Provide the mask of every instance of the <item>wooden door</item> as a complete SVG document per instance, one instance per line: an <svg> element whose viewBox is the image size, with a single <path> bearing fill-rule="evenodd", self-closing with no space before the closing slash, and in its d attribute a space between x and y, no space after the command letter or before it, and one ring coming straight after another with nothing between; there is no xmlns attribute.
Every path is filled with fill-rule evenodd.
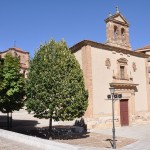
<svg viewBox="0 0 150 150"><path fill-rule="evenodd" d="M128 114L129 116L128 111L128 100L126 99L122 100L120 100L120 118L121 126L128 126L129 124L129 118Z"/></svg>

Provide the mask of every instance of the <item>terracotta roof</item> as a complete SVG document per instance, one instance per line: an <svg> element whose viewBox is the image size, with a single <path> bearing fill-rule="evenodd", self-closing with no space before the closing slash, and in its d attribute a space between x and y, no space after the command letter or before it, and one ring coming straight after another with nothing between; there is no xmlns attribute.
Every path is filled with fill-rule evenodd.
<svg viewBox="0 0 150 150"><path fill-rule="evenodd" d="M148 58L149 56L149 55L142 53L140 53L133 51L121 48L108 45L104 44L91 41L87 40L84 40L76 44L70 48L71 52L74 53L81 49L83 46L90 45L92 47L99 48L111 51L115 51L121 53L128 54L139 57Z"/></svg>
<svg viewBox="0 0 150 150"><path fill-rule="evenodd" d="M139 48L135 51L145 50L150 49L150 45L147 45L141 48Z"/></svg>
<svg viewBox="0 0 150 150"><path fill-rule="evenodd" d="M16 47L14 47L12 48L12 49L23 52L26 52L21 49Z"/></svg>
<svg viewBox="0 0 150 150"><path fill-rule="evenodd" d="M145 49L150 49L150 45L148 45L146 46L142 47Z"/></svg>
<svg viewBox="0 0 150 150"><path fill-rule="evenodd" d="M0 52L0 53L4 53L10 50L14 50L22 53L28 53L29 55L29 52L27 52L21 49L16 47L11 47L13 48L10 48L2 52Z"/></svg>
<svg viewBox="0 0 150 150"><path fill-rule="evenodd" d="M9 50L13 50L18 51L24 53L29 53L19 48L15 47L12 48L9 48Z"/></svg>

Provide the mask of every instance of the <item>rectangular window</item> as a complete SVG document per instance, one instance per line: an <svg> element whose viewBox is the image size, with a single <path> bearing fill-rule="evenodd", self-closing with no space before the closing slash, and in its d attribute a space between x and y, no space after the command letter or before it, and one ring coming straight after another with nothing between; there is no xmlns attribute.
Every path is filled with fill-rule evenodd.
<svg viewBox="0 0 150 150"><path fill-rule="evenodd" d="M121 80L125 79L124 74L124 66L120 66L120 78Z"/></svg>

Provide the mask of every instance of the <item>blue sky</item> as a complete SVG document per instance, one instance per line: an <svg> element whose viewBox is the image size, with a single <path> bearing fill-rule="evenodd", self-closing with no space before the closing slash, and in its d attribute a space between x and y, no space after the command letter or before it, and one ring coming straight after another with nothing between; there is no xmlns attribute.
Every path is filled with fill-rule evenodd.
<svg viewBox="0 0 150 150"><path fill-rule="evenodd" d="M108 17L110 11L113 15L115 12L115 7L118 6L120 11L130 24L130 39L131 45L133 49L139 48L150 44L150 10L149 8L150 4L150 0L0 0L0 51L6 50L6 49L14 46L14 41L16 41L16 47L22 48L24 50L30 52L31 56L33 56L34 52L40 45L40 44L53 38L58 41L64 38L68 45L70 47L82 40L90 40L102 43L105 43L106 39L106 28L104 20Z"/></svg>

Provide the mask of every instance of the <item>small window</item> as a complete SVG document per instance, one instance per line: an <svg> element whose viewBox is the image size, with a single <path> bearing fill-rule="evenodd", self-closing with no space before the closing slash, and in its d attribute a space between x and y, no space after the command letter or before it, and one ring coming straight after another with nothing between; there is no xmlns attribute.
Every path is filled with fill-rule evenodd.
<svg viewBox="0 0 150 150"><path fill-rule="evenodd" d="M125 33L125 29L123 28L121 28L121 34L123 37Z"/></svg>
<svg viewBox="0 0 150 150"><path fill-rule="evenodd" d="M127 73L128 64L128 60L125 58L121 58L117 60L117 79L122 80L129 80L129 77Z"/></svg>
<svg viewBox="0 0 150 150"><path fill-rule="evenodd" d="M124 44L125 44L125 29L123 28L121 28L121 39Z"/></svg>
<svg viewBox="0 0 150 150"><path fill-rule="evenodd" d="M120 79L123 80L125 79L124 74L124 69L125 71L124 66L120 66Z"/></svg>
<svg viewBox="0 0 150 150"><path fill-rule="evenodd" d="M117 36L118 32L117 34L118 31L117 26L114 26L114 41L117 41Z"/></svg>

